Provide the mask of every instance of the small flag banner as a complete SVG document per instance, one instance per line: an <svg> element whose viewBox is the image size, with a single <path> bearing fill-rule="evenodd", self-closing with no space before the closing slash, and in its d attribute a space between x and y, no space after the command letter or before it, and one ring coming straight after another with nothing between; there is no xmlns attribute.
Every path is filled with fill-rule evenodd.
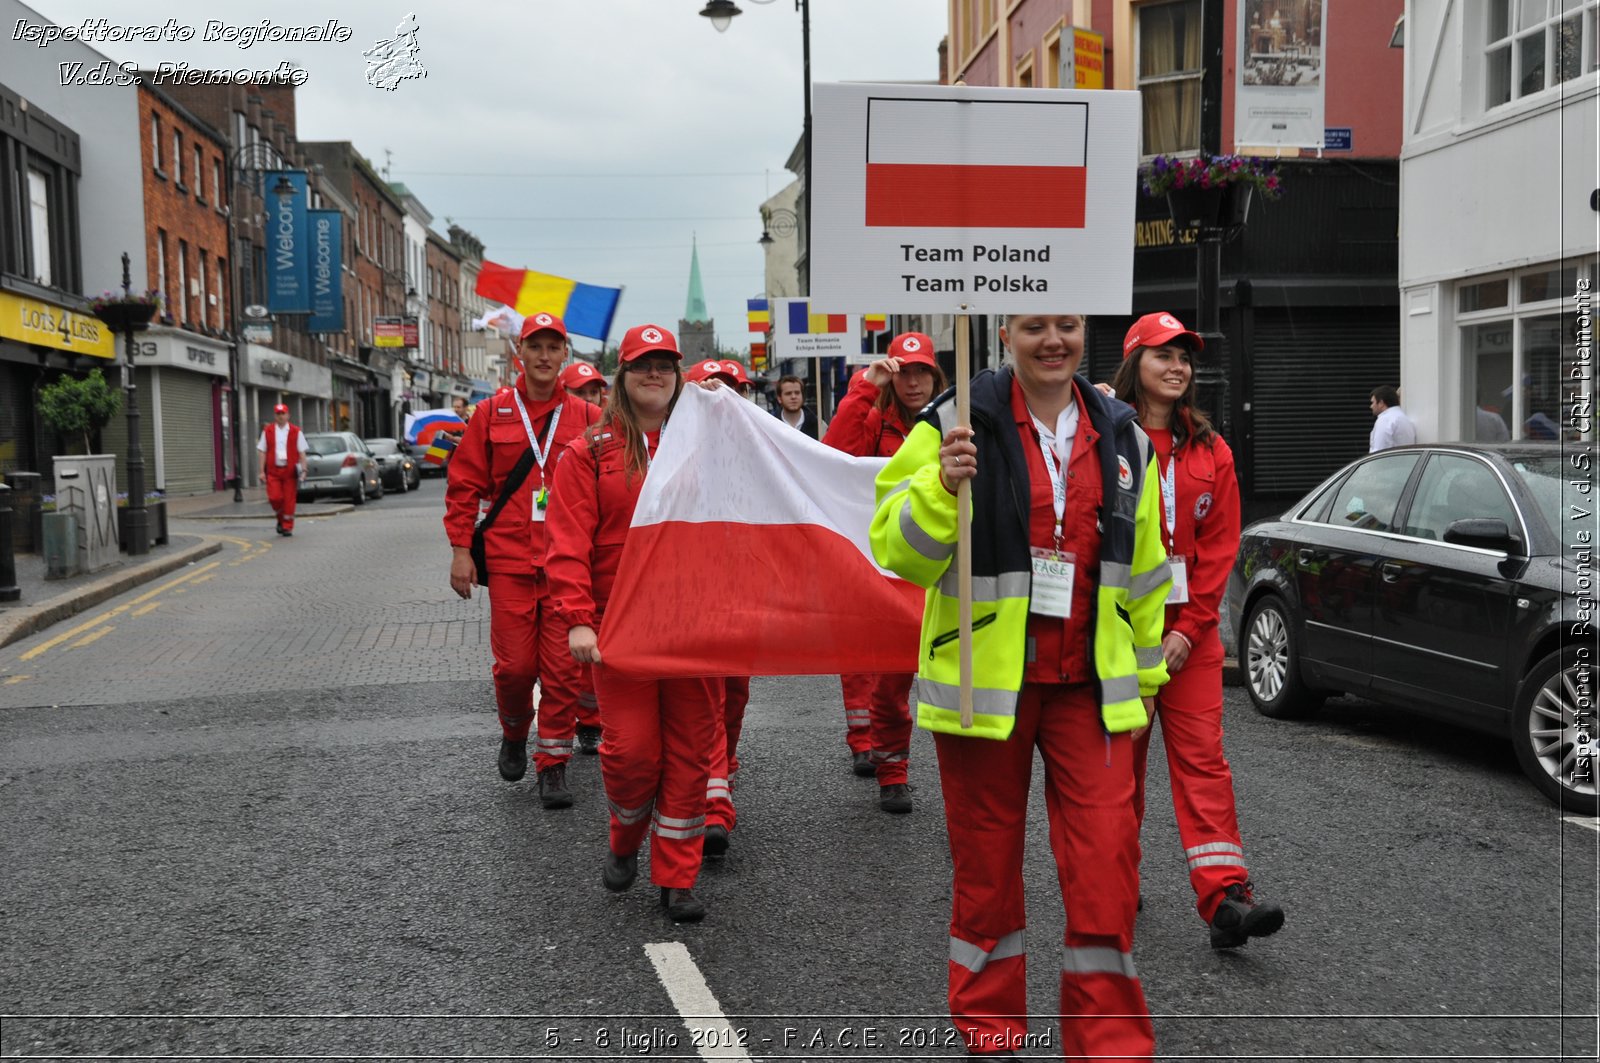
<svg viewBox="0 0 1600 1063"><path fill-rule="evenodd" d="M865 329L871 332L886 331L888 327L887 316L883 314L866 314L863 318L863 324Z"/></svg>
<svg viewBox="0 0 1600 1063"><path fill-rule="evenodd" d="M404 436L406 442L419 445L428 445L439 431L459 432L465 430L465 423L452 409L432 409L405 415Z"/></svg>
<svg viewBox="0 0 1600 1063"><path fill-rule="evenodd" d="M848 316L844 314L815 313L810 311L810 304L805 301L794 301L789 304L789 332L795 335L833 333L841 333L848 330Z"/></svg>
<svg viewBox="0 0 1600 1063"><path fill-rule="evenodd" d="M485 259L480 268L474 293L507 304L525 317L541 310L561 316L569 332L605 342L623 289L591 285L531 270L512 269Z"/></svg>
<svg viewBox="0 0 1600 1063"><path fill-rule="evenodd" d="M767 344L763 342L752 342L750 346L750 355L752 367L757 370L765 369L767 361Z"/></svg>
<svg viewBox="0 0 1600 1063"><path fill-rule="evenodd" d="M747 300L747 312L748 332L766 332L770 328L771 320L768 301L764 298Z"/></svg>
<svg viewBox="0 0 1600 1063"><path fill-rule="evenodd" d="M456 442L439 433L433 439L422 457L424 461L434 465L443 465L452 451L456 448Z"/></svg>

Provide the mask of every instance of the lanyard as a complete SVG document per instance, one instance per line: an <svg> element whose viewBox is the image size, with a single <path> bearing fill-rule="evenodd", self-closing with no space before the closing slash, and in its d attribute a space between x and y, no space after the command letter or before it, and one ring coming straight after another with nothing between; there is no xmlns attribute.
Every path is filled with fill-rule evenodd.
<svg viewBox="0 0 1600 1063"><path fill-rule="evenodd" d="M537 464L541 472L541 482L543 478L543 471L550 453L559 420L565 406L564 402L558 405L551 417L545 439L542 448L537 438L522 399L520 391L514 391L513 395Z"/></svg>
<svg viewBox="0 0 1600 1063"><path fill-rule="evenodd" d="M1175 476L1176 456L1175 451L1169 458L1166 470L1159 476L1163 501L1164 519L1167 535L1169 556L1175 549L1175 529L1176 513Z"/></svg>
<svg viewBox="0 0 1600 1063"><path fill-rule="evenodd" d="M1054 533L1055 546L1059 549L1062 536L1066 490L1064 474L1059 460L1052 445L1045 441L1044 433L1038 433L1038 440L1047 470L1052 480L1052 500L1055 518Z"/></svg>

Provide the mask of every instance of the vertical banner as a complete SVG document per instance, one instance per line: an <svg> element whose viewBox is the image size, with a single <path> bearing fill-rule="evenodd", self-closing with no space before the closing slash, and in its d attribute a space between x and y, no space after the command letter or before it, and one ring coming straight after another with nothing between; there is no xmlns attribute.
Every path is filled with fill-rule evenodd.
<svg viewBox="0 0 1600 1063"><path fill-rule="evenodd" d="M268 269L267 306L272 313L307 313L311 310L309 284L307 216L307 174L302 171L264 171L262 175L267 217ZM276 190L284 180L293 189L292 193L277 194Z"/></svg>
<svg viewBox="0 0 1600 1063"><path fill-rule="evenodd" d="M1325 0L1239 0L1239 58L1236 88L1235 143L1242 146L1320 148L1324 147L1326 10Z"/></svg>
<svg viewBox="0 0 1600 1063"><path fill-rule="evenodd" d="M310 316L307 326L309 332L343 332L345 327L342 285L342 212L330 208L307 211L310 236L309 271L310 299Z"/></svg>

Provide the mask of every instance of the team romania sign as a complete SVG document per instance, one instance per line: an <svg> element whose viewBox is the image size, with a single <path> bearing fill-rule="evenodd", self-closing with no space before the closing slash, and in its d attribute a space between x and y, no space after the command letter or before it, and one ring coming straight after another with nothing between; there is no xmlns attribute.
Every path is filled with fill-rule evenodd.
<svg viewBox="0 0 1600 1063"><path fill-rule="evenodd" d="M0 336L24 343L57 349L76 354L109 359L115 359L115 337L107 325L98 318L53 304L0 291Z"/></svg>

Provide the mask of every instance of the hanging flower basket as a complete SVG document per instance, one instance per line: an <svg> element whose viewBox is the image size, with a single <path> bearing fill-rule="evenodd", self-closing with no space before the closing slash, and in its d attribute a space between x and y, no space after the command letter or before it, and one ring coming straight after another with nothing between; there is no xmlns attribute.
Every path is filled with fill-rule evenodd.
<svg viewBox="0 0 1600 1063"><path fill-rule="evenodd" d="M116 292L106 292L89 303L89 313L103 321L115 334L145 329L161 307L161 295L157 292L151 291L146 293Z"/></svg>
<svg viewBox="0 0 1600 1063"><path fill-rule="evenodd" d="M1244 225L1256 193L1269 200L1282 196L1282 184L1273 161L1254 157L1203 156L1181 157L1157 156L1141 168L1141 187L1146 196L1166 198L1175 223L1180 227L1219 227Z"/></svg>

